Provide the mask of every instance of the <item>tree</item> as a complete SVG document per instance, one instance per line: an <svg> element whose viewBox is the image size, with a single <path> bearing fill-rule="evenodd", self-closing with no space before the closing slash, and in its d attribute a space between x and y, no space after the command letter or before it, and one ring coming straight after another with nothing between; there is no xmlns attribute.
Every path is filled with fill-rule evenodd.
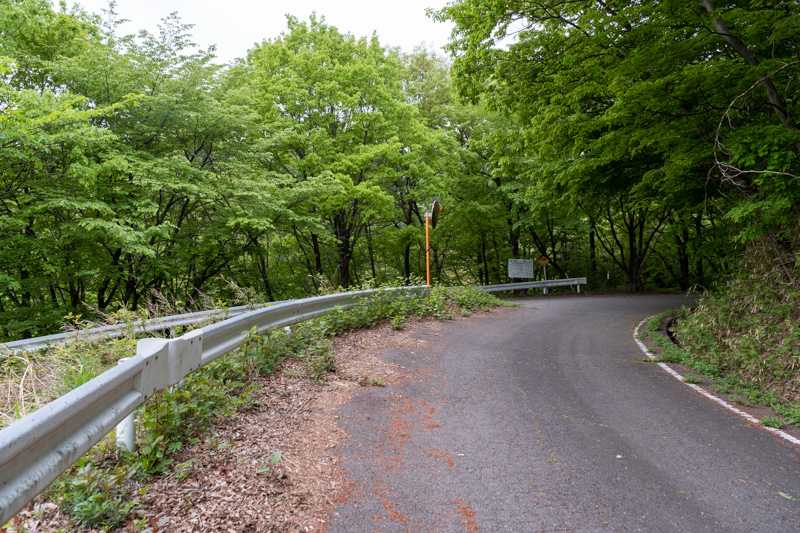
<svg viewBox="0 0 800 533"><path fill-rule="evenodd" d="M273 159L273 170L282 170L299 182L328 175L334 182L309 208L311 214L324 219L325 233L312 232L304 235L297 227L296 238L301 249L309 249L314 256L305 260L311 275L321 274L325 263L324 248L329 242L334 248L335 279L343 288L353 284L358 274L352 270L358 244L378 221L392 219L393 206L406 210L402 217L410 219L414 210L415 182L431 174L424 161L423 152L430 149L427 131L419 122L415 109L407 103L400 84L398 58L384 50L375 36L371 40L344 35L313 15L307 23L288 16L288 32L273 41L266 41L251 52L249 58L260 100L260 111L274 131L280 131L281 144Z"/></svg>
<svg viewBox="0 0 800 533"><path fill-rule="evenodd" d="M457 23L450 49L456 55L454 66L461 93L473 99L483 96L491 107L516 116L530 130L528 152L537 165L539 177L567 187L584 206L593 198L615 197L615 191L627 190L626 196L643 205L655 199L670 210L702 212L701 203L729 186L724 167L734 161L760 166L745 183L737 184L746 201L741 208L728 210L728 216L741 223L748 216L762 222L746 225L763 235L768 227L785 226L785 216L795 210L795 183L774 172L790 173L796 153L794 127L783 118L796 90L796 40L788 29L797 23L797 6L791 2L727 3L722 10L708 2L691 6L670 1L649 4L574 2L545 2L466 0L449 5L433 15ZM771 141L758 145L755 137L768 135ZM783 94L776 94L770 87L783 87ZM616 168L637 170L611 173ZM720 178L709 184L708 175Z"/></svg>

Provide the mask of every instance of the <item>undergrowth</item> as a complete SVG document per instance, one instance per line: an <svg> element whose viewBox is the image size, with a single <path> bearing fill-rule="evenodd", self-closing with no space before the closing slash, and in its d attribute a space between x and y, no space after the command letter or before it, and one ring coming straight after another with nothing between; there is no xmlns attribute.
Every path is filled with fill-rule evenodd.
<svg viewBox="0 0 800 533"><path fill-rule="evenodd" d="M38 500L56 502L62 511L70 515L76 526L109 530L124 523L136 530L136 524L146 524L147 520L137 509L137 496L146 492L148 482L157 476L168 474L181 478L191 475L192 464L174 465L173 455L183 447L198 443L211 432L215 418L251 408L256 404L257 377L266 377L280 370L289 359L301 362L309 379L316 383L323 383L336 369L332 340L338 333L389 322L394 330L402 327L408 317L432 317L442 320L506 304L494 296L475 289L463 288L452 289L434 288L430 298L392 300L386 291L366 298L357 306L346 310L338 309L321 317L294 325L289 331L276 330L260 335L254 330L249 331L242 347L189 375L181 383L157 394L137 411L136 449L132 452L118 450L114 439L108 436L54 482ZM64 392L87 381L116 362L117 358L134 353L135 340L127 338L92 344L90 350L79 350L76 344L54 349L39 357L57 359L67 363L52 373L61 377L43 396ZM3 360L5 377L12 376L15 363L21 369L27 364L10 357ZM383 387L383 381L364 377L365 384ZM24 525L9 523L18 531L24 531ZM5 419L14 419L14 413L6 413Z"/></svg>
<svg viewBox="0 0 800 533"><path fill-rule="evenodd" d="M76 388L117 364L119 360L135 353L137 340L146 337L176 337L192 329L202 327L218 320L211 316L205 321L186 327L177 327L172 329L137 332L134 326L154 317L178 315L187 312L187 305L178 302L170 301L155 291L147 305L136 312L121 309L111 313L93 312L98 319L91 321L82 315L69 314L64 317L63 330L77 334L69 342L50 346L41 351L16 353L0 349L0 429L29 414L43 405ZM88 338L79 334L90 329L113 326L121 335L117 338L102 337ZM204 296L200 301L190 303L203 306L208 310L225 311L225 306ZM237 300L244 304L251 304L250 300Z"/></svg>
<svg viewBox="0 0 800 533"><path fill-rule="evenodd" d="M705 295L695 308L681 310L675 330L682 347L677 347L664 336L656 335L651 336L665 350L658 360L670 363L680 363L714 380L714 386L718 392L731 395L732 400L742 405L761 405L774 409L778 416L765 418L764 425L800 424L800 304L800 292L785 284L777 282L766 270L750 264L729 287ZM657 327L660 317L648 324L649 331Z"/></svg>

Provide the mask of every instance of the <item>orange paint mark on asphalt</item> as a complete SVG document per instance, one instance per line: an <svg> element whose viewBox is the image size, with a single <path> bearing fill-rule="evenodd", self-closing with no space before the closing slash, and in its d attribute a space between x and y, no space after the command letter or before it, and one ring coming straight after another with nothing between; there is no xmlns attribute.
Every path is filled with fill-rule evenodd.
<svg viewBox="0 0 800 533"><path fill-rule="evenodd" d="M416 410L408 398L404 397L402 398L403 404L400 408L400 410L405 412L412 413Z"/></svg>
<svg viewBox="0 0 800 533"><path fill-rule="evenodd" d="M431 458L435 458L446 457L450 455L449 452L443 451L445 450L440 450L435 448L431 448L432 451L428 452L428 454Z"/></svg>
<svg viewBox="0 0 800 533"><path fill-rule="evenodd" d="M384 499L382 500L382 504L387 511L389 518L393 520L398 521L407 526L407 519L404 515L397 511L394 507L389 501Z"/></svg>
<svg viewBox="0 0 800 533"><path fill-rule="evenodd" d="M467 520L462 524L466 529L472 533L476 532L480 529L474 519L476 512L469 507L469 503L460 498L450 503L458 506L458 513Z"/></svg>

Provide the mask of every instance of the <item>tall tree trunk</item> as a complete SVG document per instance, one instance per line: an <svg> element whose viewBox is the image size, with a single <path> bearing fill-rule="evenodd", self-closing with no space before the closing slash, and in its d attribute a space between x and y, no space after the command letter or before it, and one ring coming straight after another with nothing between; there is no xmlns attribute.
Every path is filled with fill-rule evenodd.
<svg viewBox="0 0 800 533"><path fill-rule="evenodd" d="M500 253L497 240L495 231L492 229L492 238L494 253L494 263L495 267L494 276L492 276L493 280L498 283L502 282L501 276L502 268L500 264Z"/></svg>
<svg viewBox="0 0 800 533"><path fill-rule="evenodd" d="M594 219L590 219L589 243L590 253L590 273L594 275L597 271L597 261L596 240L595 236L596 228Z"/></svg>
<svg viewBox="0 0 800 533"><path fill-rule="evenodd" d="M704 261L702 253L697 253L697 258L695 264L695 283L701 288L705 288L704 279ZM695 233L698 244L701 241L701 235L703 230L702 225L702 218L703 220L702 212L694 217L695 219Z"/></svg>
<svg viewBox="0 0 800 533"><path fill-rule="evenodd" d="M274 301L274 297L271 285L268 274L268 258L264 256L258 256L257 261L259 271L262 281L263 286L268 298L269 303L270 302Z"/></svg>
<svg viewBox="0 0 800 533"><path fill-rule="evenodd" d="M410 263L411 245L410 243L405 246L403 253L404 267L404 274L405 284L408 285L410 284L411 267Z"/></svg>
<svg viewBox="0 0 800 533"><path fill-rule="evenodd" d="M550 260L549 266L555 268L563 280L569 277L566 272L562 267L553 253L549 253L547 244L543 242L538 233L533 227L529 227L529 232L534 242L534 244L539 254L546 257Z"/></svg>
<svg viewBox="0 0 800 533"><path fill-rule="evenodd" d="M302 261L306 266L309 273L312 278L320 273L318 268L321 267L321 260L318 251L318 245L316 242L316 235L312 233L312 249L315 256L318 267L315 269L308 258L307 252L299 233L297 226L293 224L292 229L295 240L302 255Z"/></svg>
<svg viewBox="0 0 800 533"><path fill-rule="evenodd" d="M690 239L688 227L683 227L680 234L675 236L679 268L678 282L681 290L688 290L690 283L690 260L688 250L688 244Z"/></svg>
<svg viewBox="0 0 800 533"><path fill-rule="evenodd" d="M372 239L372 234L369 224L366 229L367 238L368 254L369 258L372 277L373 281L377 280L375 257Z"/></svg>
<svg viewBox="0 0 800 533"><path fill-rule="evenodd" d="M349 288L351 284L351 276L350 269L352 258L352 229L348 222L346 212L340 211L334 215L333 225L335 235L337 239L337 253L339 277L340 285L344 288Z"/></svg>
<svg viewBox="0 0 800 533"><path fill-rule="evenodd" d="M518 225L516 228L514 222L511 218L507 218L507 223L509 230L509 242L511 246L512 258L520 258L520 238L521 230Z"/></svg>
<svg viewBox="0 0 800 533"><path fill-rule="evenodd" d="M312 233L311 237L312 239L312 247L314 255L315 261L315 272L318 276L323 274L322 260L320 244L318 235L316 233Z"/></svg>
<svg viewBox="0 0 800 533"><path fill-rule="evenodd" d="M488 285L488 264L486 258L486 247L485 234L482 233L480 245L478 249L478 261L479 267L478 271L479 279L479 283L482 285Z"/></svg>

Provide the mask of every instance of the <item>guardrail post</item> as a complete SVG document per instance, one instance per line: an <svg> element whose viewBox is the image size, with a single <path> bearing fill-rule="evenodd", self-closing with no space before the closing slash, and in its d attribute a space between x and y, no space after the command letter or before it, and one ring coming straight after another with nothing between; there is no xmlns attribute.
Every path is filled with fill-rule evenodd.
<svg viewBox="0 0 800 533"><path fill-rule="evenodd" d="M131 412L128 416L121 421L116 427L116 438L117 446L125 449L129 452L134 451L135 445L135 435L136 431L135 418L135 412ZM117 363L121 365L130 358L121 358Z"/></svg>
<svg viewBox="0 0 800 533"><path fill-rule="evenodd" d="M136 429L135 420L135 413L131 413L116 426L116 440L118 447L123 448L129 452L133 452L135 448L135 433Z"/></svg>

